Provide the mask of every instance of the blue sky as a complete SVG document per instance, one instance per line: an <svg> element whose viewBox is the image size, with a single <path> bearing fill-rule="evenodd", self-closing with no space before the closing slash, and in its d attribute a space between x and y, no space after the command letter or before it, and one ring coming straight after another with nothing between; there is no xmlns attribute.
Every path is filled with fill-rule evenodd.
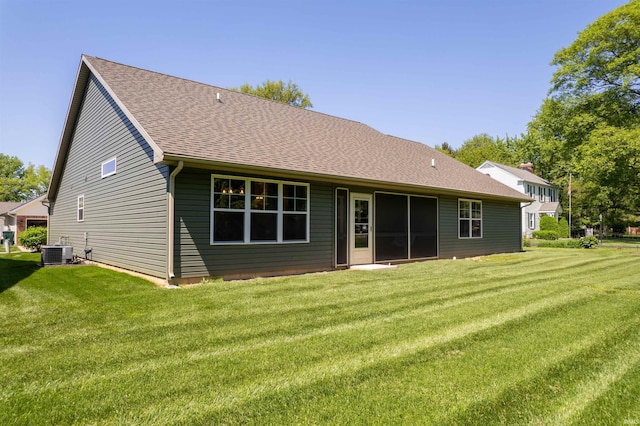
<svg viewBox="0 0 640 426"><path fill-rule="evenodd" d="M569 45L581 30L602 15L625 3L619 0L525 0L321 1L150 1L0 0L0 153L18 156L23 162L52 167L82 53L222 87L235 87L247 82L256 85L267 79L293 81L309 94L316 111L362 122L384 133L433 145L447 141L456 148L474 135L482 133L498 136L521 134L548 92L553 69L549 64L556 50Z"/></svg>

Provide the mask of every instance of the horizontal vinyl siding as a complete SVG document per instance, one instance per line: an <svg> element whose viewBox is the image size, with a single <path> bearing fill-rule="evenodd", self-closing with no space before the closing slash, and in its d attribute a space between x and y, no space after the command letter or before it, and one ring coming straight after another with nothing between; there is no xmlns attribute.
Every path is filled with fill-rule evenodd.
<svg viewBox="0 0 640 426"><path fill-rule="evenodd" d="M520 206L518 202L506 202L490 201L478 199L482 201L483 229L483 237L478 239L458 239L458 198L446 197L440 197L439 209L440 237L439 258L450 258L455 257L460 258L506 252L521 251L521 241Z"/></svg>
<svg viewBox="0 0 640 426"><path fill-rule="evenodd" d="M82 255L85 246L92 249L91 257L96 261L160 277L166 276L167 190L168 166L153 165L153 151L93 76L88 84L69 149L58 193L53 205L49 228L49 243L55 243L62 237L66 237L77 255ZM101 179L101 164L114 157L118 158L116 174ZM77 222L77 198L84 194L85 222ZM84 232L89 236L85 245Z"/></svg>
<svg viewBox="0 0 640 426"><path fill-rule="evenodd" d="M333 189L329 184L310 183L310 243L210 245L211 195L211 175L216 172L194 169L185 169L176 177L176 253L175 270L177 278L201 277L208 276L257 275L293 271L332 269L333 228ZM225 175L235 175L226 171Z"/></svg>

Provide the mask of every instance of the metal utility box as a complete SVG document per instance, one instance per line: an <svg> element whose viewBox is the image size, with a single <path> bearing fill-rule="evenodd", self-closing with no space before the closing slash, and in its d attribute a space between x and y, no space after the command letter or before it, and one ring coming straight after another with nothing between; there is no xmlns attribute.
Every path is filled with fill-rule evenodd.
<svg viewBox="0 0 640 426"><path fill-rule="evenodd" d="M70 263L73 259L73 246L62 246L54 245L52 246L41 246L41 257L43 265L58 265Z"/></svg>

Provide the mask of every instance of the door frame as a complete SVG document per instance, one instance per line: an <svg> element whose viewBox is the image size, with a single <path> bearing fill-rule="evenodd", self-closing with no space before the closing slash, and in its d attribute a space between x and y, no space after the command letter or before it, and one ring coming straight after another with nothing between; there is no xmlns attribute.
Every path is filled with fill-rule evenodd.
<svg viewBox="0 0 640 426"><path fill-rule="evenodd" d="M350 192L349 213L349 265L368 264L373 263L373 234L374 230L373 223L373 194L359 193ZM356 248L355 227L355 204L356 200L368 201L368 217L367 248Z"/></svg>

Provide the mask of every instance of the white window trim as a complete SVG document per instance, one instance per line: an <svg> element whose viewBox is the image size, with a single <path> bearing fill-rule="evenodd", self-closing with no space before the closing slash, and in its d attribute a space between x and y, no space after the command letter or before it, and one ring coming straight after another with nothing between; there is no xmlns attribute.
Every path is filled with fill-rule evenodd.
<svg viewBox="0 0 640 426"><path fill-rule="evenodd" d="M113 157L109 159L101 163L101 178L103 178L116 174L117 170L117 157ZM104 165L114 161L114 169L113 171L106 174L104 172Z"/></svg>
<svg viewBox="0 0 640 426"><path fill-rule="evenodd" d="M528 227L530 230L534 230L535 228L535 213L527 213L528 217Z"/></svg>
<svg viewBox="0 0 640 426"><path fill-rule="evenodd" d="M80 222L84 222L85 218L85 202L84 195L80 195L77 199L77 221ZM82 220L80 217L80 213L82 210ZM82 208L81 205L81 200L82 202Z"/></svg>
<svg viewBox="0 0 640 426"><path fill-rule="evenodd" d="M304 182L286 181L228 175L212 174L210 194L211 198L210 209L210 245L235 245L302 244L310 242L310 208L311 204L310 195L310 184ZM218 208L214 208L214 178L241 180L245 181L245 208L242 210L238 209ZM239 241L219 242L214 241L214 231L215 227L214 218L214 211L244 212L244 241ZM278 184L278 209L273 211L251 210L251 182L257 182L274 183ZM251 241L251 213L256 213L277 214L277 239L268 241ZM307 194L307 212L283 211L284 205L283 185L288 185L305 186ZM306 215L306 238L303 240L283 240L283 222L285 214L291 214Z"/></svg>
<svg viewBox="0 0 640 426"><path fill-rule="evenodd" d="M484 234L483 233L483 208L481 200L473 199L464 199L460 198L458 201L457 215L458 233L458 239L482 239ZM480 219L468 218L460 218L460 202L476 202L480 204ZM469 224L470 236L460 236L460 220L467 220L471 223ZM472 236L472 229L471 222L474 220L480 220L480 236L476 237ZM472 211L471 208L471 203L470 206L470 216Z"/></svg>

